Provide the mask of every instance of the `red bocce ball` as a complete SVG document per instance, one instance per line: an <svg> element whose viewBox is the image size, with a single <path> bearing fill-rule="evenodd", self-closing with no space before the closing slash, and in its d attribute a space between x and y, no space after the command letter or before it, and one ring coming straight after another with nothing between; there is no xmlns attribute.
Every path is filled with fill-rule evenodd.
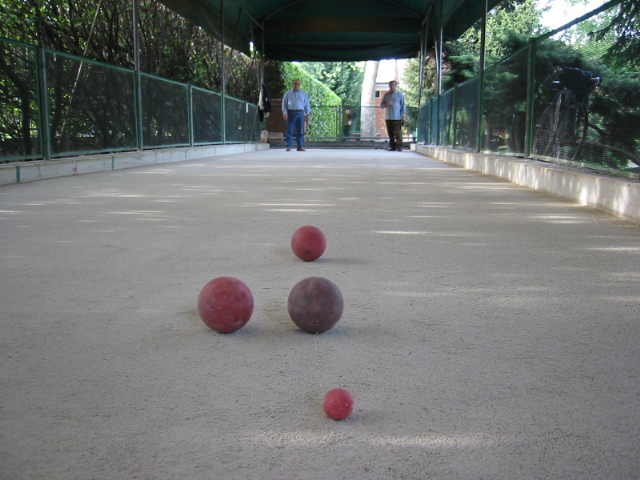
<svg viewBox="0 0 640 480"><path fill-rule="evenodd" d="M295 255L299 258L307 262L316 260L322 256L326 248L326 238L324 234L319 228L312 226L303 226L295 231L291 239L291 247Z"/></svg>
<svg viewBox="0 0 640 480"><path fill-rule="evenodd" d="M230 333L240 329L247 324L253 312L254 302L250 289L241 281L235 278L226 276L213 279L204 286L198 297L198 313L203 322L210 328L219 333Z"/></svg>
<svg viewBox="0 0 640 480"><path fill-rule="evenodd" d="M328 391L323 400L323 408L326 414L331 418L335 420L342 420L347 418L352 413L354 406L354 401L351 395L347 390L340 388L336 388Z"/></svg>

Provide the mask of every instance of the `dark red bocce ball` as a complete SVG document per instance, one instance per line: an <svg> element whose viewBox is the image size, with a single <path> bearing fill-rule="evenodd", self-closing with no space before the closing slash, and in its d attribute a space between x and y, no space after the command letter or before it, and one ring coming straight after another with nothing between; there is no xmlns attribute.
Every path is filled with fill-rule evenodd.
<svg viewBox="0 0 640 480"><path fill-rule="evenodd" d="M198 299L198 313L203 322L210 328L219 333L230 333L240 329L247 324L253 312L254 304L252 293L245 283L235 278L226 276L216 278L207 283L200 292Z"/></svg>
<svg viewBox="0 0 640 480"><path fill-rule="evenodd" d="M354 401L351 395L346 389L336 388L328 391L323 400L323 408L326 414L331 418L335 420L342 420L347 418L352 413L354 406Z"/></svg>
<svg viewBox="0 0 640 480"><path fill-rule="evenodd" d="M342 295L338 287L330 280L320 277L309 277L296 284L291 291L288 298L288 312L293 322L301 329L310 333L322 333L332 328L339 320L343 312L344 304Z"/></svg>
<svg viewBox="0 0 640 480"><path fill-rule="evenodd" d="M305 261L313 261L322 256L326 248L326 238L324 234L319 228L312 226L303 226L296 230L292 236L291 243L291 247L295 255L299 258Z"/></svg>

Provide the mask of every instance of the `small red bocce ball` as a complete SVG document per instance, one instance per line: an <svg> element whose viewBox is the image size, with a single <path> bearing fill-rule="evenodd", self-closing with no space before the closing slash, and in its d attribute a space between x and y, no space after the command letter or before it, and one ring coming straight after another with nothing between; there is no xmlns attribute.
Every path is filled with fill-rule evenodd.
<svg viewBox="0 0 640 480"><path fill-rule="evenodd" d="M207 283L200 292L198 299L198 313L203 322L210 328L219 333L230 333L240 329L248 322L253 312L254 304L252 293L245 283L235 278L226 276L216 278Z"/></svg>
<svg viewBox="0 0 640 480"><path fill-rule="evenodd" d="M323 409L328 416L334 420L342 420L347 418L352 413L354 406L354 401L351 395L348 391L341 388L336 388L327 392L323 400Z"/></svg>
<svg viewBox="0 0 640 480"><path fill-rule="evenodd" d="M332 328L339 320L343 312L344 304L342 294L338 287L328 279L320 277L309 277L295 284L289 295L287 304L288 312L293 322L301 329L309 333L322 333Z"/></svg>
<svg viewBox="0 0 640 480"><path fill-rule="evenodd" d="M312 226L303 226L296 230L293 235L291 241L291 247L295 255L299 258L307 262L315 260L322 256L326 248L326 238L324 234L319 228Z"/></svg>

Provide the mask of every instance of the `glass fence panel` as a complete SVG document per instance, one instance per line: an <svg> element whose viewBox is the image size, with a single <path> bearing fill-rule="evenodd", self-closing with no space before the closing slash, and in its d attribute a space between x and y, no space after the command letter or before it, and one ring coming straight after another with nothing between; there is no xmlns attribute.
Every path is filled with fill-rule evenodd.
<svg viewBox="0 0 640 480"><path fill-rule="evenodd" d="M454 136L452 129L454 124L453 122L455 111L455 90L453 89L442 94L439 99L440 105L438 115L438 132L439 138L438 143L441 145L452 145Z"/></svg>
<svg viewBox="0 0 640 480"><path fill-rule="evenodd" d="M456 103L455 120L454 145L462 147L467 149L476 150L478 138L478 92L480 83L478 78L474 78L460 85L456 89Z"/></svg>
<svg viewBox="0 0 640 480"><path fill-rule="evenodd" d="M629 90L629 85L635 85L638 72L637 68L612 68L607 66L607 44L585 48L580 48L584 38L584 30L577 24L537 43L535 79L534 118L532 145L532 155L544 159L563 162L638 178L640 174L640 97L635 89ZM572 57L554 55L559 46L580 50L581 55ZM604 12L595 18L606 16L611 12Z"/></svg>
<svg viewBox="0 0 640 480"><path fill-rule="evenodd" d="M226 128L225 133L227 142L245 142L245 127L244 123L245 111L244 102L227 97L225 98L225 120Z"/></svg>
<svg viewBox="0 0 640 480"><path fill-rule="evenodd" d="M527 85L528 60L528 50L526 49L505 60L494 65L485 71L483 98L483 140L482 151L499 153L512 155L517 154L521 155L525 153L525 140L527 89L522 87Z"/></svg>
<svg viewBox="0 0 640 480"><path fill-rule="evenodd" d="M188 124L189 104L188 86L145 74L141 78L142 99L143 148L154 147L185 146L189 145L189 128Z"/></svg>
<svg viewBox="0 0 640 480"><path fill-rule="evenodd" d="M428 128L429 124L428 120L429 116L430 100L428 100L427 103L419 108L417 119L417 142L425 144L431 143L428 140L429 137L428 132Z"/></svg>
<svg viewBox="0 0 640 480"><path fill-rule="evenodd" d="M193 138L194 144L205 144L222 142L221 99L220 94L194 87L192 90L192 107L193 129Z"/></svg>
<svg viewBox="0 0 640 480"><path fill-rule="evenodd" d="M141 113L136 110L136 72L53 51L43 50L41 55L35 46L0 38L0 162L41 159L51 153L52 157L152 148L210 144L223 142L222 129L224 123L231 141L259 141L262 125L258 118L256 105L226 96L230 110L227 119L222 119L220 94L142 73L139 86L141 94ZM138 131L138 124L142 124L142 132Z"/></svg>
<svg viewBox="0 0 640 480"><path fill-rule="evenodd" d="M431 126L429 132L430 142L434 145L438 145L440 138L440 121L438 120L440 113L440 97L436 97L432 99L431 106L431 117L429 121Z"/></svg>
<svg viewBox="0 0 640 480"><path fill-rule="evenodd" d="M40 115L38 106L36 48L28 45L5 41L0 43L0 162L42 155L42 145L40 131Z"/></svg>
<svg viewBox="0 0 640 480"><path fill-rule="evenodd" d="M111 151L135 148L136 140L134 89L134 72L111 68L74 57L52 52L46 52L47 87L52 155L57 156L84 153Z"/></svg>
<svg viewBox="0 0 640 480"><path fill-rule="evenodd" d="M260 135L262 128L262 124L260 121L258 114L258 106L254 104L249 103L245 103L246 109L247 134L246 139L247 142L256 142L260 141Z"/></svg>

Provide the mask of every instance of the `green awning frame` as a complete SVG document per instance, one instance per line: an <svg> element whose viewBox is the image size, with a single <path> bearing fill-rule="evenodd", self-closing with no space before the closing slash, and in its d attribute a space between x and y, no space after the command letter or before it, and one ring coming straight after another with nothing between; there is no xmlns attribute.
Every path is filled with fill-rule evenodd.
<svg viewBox="0 0 640 480"><path fill-rule="evenodd" d="M203 0L159 0L165 5L233 48L246 54L251 52L251 44L268 59L287 61L354 61L418 57L423 48L432 48L441 31L443 40L456 39L484 15L485 8L492 9L500 0Z"/></svg>

